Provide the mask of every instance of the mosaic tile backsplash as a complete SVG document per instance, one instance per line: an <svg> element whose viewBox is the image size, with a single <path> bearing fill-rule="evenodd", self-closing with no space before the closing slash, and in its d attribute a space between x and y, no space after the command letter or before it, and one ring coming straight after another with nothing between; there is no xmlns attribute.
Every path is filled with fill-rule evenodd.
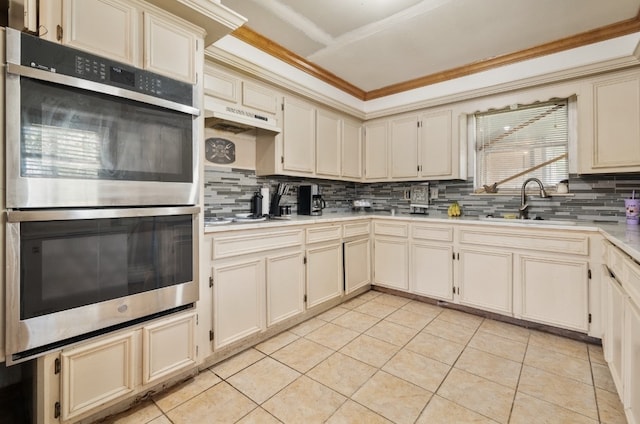
<svg viewBox="0 0 640 424"><path fill-rule="evenodd" d="M205 166L204 186L205 218L251 212L251 196L265 184L269 185L272 194L279 183L292 185L290 194L282 199L281 205L291 205L293 213L297 213L297 185L317 183L327 204L324 214L350 211L353 200L362 199L371 201L373 211L387 211L394 209L401 213L410 212L409 200L404 199L413 182L359 183L288 177L284 176L258 177L254 171L211 166ZM528 197L530 218L539 216L545 219L574 219L625 222L624 199L630 197L633 190L640 196L640 174L617 174L611 175L583 176L571 175L569 179L569 195L558 195L543 200L534 195ZM445 213L451 201L458 201L465 216L501 215L508 213L517 213L520 201L519 195L486 194L474 195L473 180L431 181L431 189L438 189L438 198L431 201L430 210Z"/></svg>

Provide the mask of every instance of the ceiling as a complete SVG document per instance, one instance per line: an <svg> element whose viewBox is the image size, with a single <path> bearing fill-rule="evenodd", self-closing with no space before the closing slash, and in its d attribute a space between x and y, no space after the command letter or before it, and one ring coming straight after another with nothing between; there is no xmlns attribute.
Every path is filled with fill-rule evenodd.
<svg viewBox="0 0 640 424"><path fill-rule="evenodd" d="M237 37L303 69L362 99L374 98L480 71L497 66L640 31L640 0L357 0L222 0L222 4L246 17L249 22L232 34Z"/></svg>

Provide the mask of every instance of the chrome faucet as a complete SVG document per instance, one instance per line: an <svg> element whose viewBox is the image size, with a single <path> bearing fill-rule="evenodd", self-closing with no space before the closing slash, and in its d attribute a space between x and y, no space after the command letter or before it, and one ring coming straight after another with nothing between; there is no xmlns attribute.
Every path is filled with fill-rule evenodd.
<svg viewBox="0 0 640 424"><path fill-rule="evenodd" d="M540 189L539 195L541 198L545 198L549 197L544 188L543 184L539 179L535 178L528 178L523 184L521 189L521 193L519 213L519 219L528 219L528 209L529 205L526 202L526 194L525 190L528 183L534 181L539 185Z"/></svg>

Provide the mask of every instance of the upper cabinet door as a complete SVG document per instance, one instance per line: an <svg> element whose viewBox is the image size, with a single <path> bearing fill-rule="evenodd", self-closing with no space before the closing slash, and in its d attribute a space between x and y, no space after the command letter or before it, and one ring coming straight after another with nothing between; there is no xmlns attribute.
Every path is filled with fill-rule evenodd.
<svg viewBox="0 0 640 424"><path fill-rule="evenodd" d="M453 157L454 146L457 148L457 142L454 144L452 136L452 114L450 110L443 111L426 114L421 116L420 137L420 150L421 176L426 177L453 177L453 167L454 161L459 159Z"/></svg>
<svg viewBox="0 0 640 424"><path fill-rule="evenodd" d="M129 2L117 0L63 0L63 44L132 65L139 65L138 49L137 45L138 41L139 26L138 13L135 7Z"/></svg>
<svg viewBox="0 0 640 424"><path fill-rule="evenodd" d="M580 173L587 173L636 172L640 171L640 97L640 72L634 71L596 80L583 98L579 98L580 136L579 148L580 152Z"/></svg>
<svg viewBox="0 0 640 424"><path fill-rule="evenodd" d="M365 179L369 180L378 179L385 179L388 174L388 166L387 162L388 154L387 148L388 132L388 126L387 121L380 121L366 124L365 129Z"/></svg>
<svg viewBox="0 0 640 424"><path fill-rule="evenodd" d="M177 23L165 17L161 17L148 12L144 12L144 68L150 71L165 75L172 78L194 84L196 79L195 73L195 57L197 46L197 38L194 32L187 30Z"/></svg>
<svg viewBox="0 0 640 424"><path fill-rule="evenodd" d="M338 115L329 111L322 109L317 109L316 120L316 175L339 177L341 169L341 153L342 135L341 131L342 125L342 121Z"/></svg>
<svg viewBox="0 0 640 424"><path fill-rule="evenodd" d="M391 178L408 178L417 177L419 169L418 165L418 120L416 115L394 119L390 121L391 143Z"/></svg>
<svg viewBox="0 0 640 424"><path fill-rule="evenodd" d="M346 118L343 122L342 153L341 155L342 161L342 177L349 178L362 179L362 158L363 154L362 145L362 129L361 123L347 119Z"/></svg>
<svg viewBox="0 0 640 424"><path fill-rule="evenodd" d="M310 104L301 100L288 97L284 97L283 126L283 169L286 171L292 171L312 174L315 169L315 108Z"/></svg>

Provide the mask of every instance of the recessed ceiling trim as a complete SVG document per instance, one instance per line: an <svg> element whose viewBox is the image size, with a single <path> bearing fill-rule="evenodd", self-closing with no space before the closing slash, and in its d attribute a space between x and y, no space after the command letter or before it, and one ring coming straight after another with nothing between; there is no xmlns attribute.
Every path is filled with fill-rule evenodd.
<svg viewBox="0 0 640 424"><path fill-rule="evenodd" d="M332 73L310 62L289 50L256 32L245 25L243 25L235 30L231 35L289 64L361 100L365 99L365 91L351 84Z"/></svg>
<svg viewBox="0 0 640 424"><path fill-rule="evenodd" d="M419 88L436 83L466 76L510 64L551 54L626 35L640 31L640 12L636 17L605 26L519 51L482 60L462 66L373 90L367 92L342 79L252 30L245 25L235 30L231 35L341 90L361 100L371 100Z"/></svg>
<svg viewBox="0 0 640 424"><path fill-rule="evenodd" d="M636 17L592 30L519 51L482 60L466 65L437 73L370 91L365 94L365 100L370 100L453 79L514 63L547 55L626 35L640 31L640 13Z"/></svg>

